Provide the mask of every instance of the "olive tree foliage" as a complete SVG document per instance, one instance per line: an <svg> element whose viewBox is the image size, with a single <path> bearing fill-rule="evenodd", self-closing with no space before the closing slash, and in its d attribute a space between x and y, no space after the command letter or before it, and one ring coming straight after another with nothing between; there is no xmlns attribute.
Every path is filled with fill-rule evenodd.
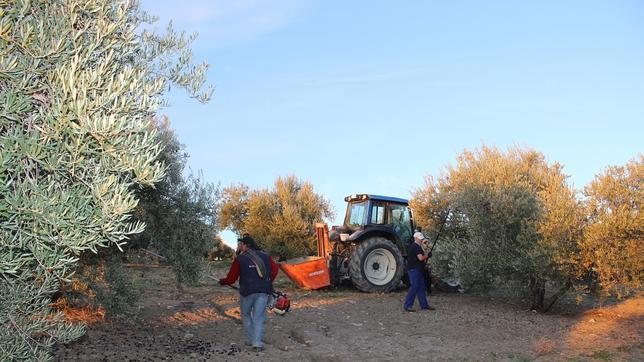
<svg viewBox="0 0 644 362"><path fill-rule="evenodd" d="M178 282L193 284L198 281L209 251L215 247L217 231L216 212L217 189L215 185L204 181L202 177L191 172L185 177L185 168L188 156L166 120L157 123L159 131L158 136L163 147L159 160L167 167L166 176L153 187L146 187L138 192L140 202L134 213L135 218L146 223L148 227L140 234L133 236L130 244L132 248L152 248L165 257L165 261L172 265Z"/></svg>
<svg viewBox="0 0 644 362"><path fill-rule="evenodd" d="M281 258L309 255L316 250L316 244L315 223L329 218L333 215L329 202L322 196L315 193L312 185L308 182L299 180L294 176L276 179L272 189L250 190L247 185L240 184L224 188L221 192L218 209L218 220L221 228L227 228L240 235L247 233L257 241L262 248Z"/></svg>
<svg viewBox="0 0 644 362"><path fill-rule="evenodd" d="M69 280L81 253L111 246L121 247L128 236L143 231L144 224L131 221L130 214L137 205L134 189L136 185L151 186L162 178L165 168L156 160L161 150L150 122L163 100L162 96L172 82L186 89L193 96L206 101L210 93L202 88L206 65L191 66L188 47L191 38L170 30L164 35L136 31L141 24L153 20L140 11L137 2L102 0L54 0L46 1L0 0L0 360L30 359L43 360L50 358L48 348L56 341L67 342L83 334L83 327L68 324L49 308L51 294L65 281Z"/></svg>
<svg viewBox="0 0 644 362"><path fill-rule="evenodd" d="M642 209L644 198L644 156L640 155L623 166L609 167L592 181L585 189L588 222L581 245L581 252L585 266L592 268L602 292L620 297L641 290L644 280L644 216Z"/></svg>
<svg viewBox="0 0 644 362"><path fill-rule="evenodd" d="M122 246L125 252L121 252L116 246L100 249L97 253L86 251L81 254L79 265L73 278L73 282L66 285L65 292L66 302L72 305L83 306L89 304L104 307L107 314L118 314L126 311L129 306L135 302L140 294L140 290L123 264L131 259L132 255L140 256L142 247L148 256L154 255L172 267L178 282L193 284L198 281L210 252L219 249L219 255L225 251L216 235L215 214L215 203L217 191L215 187L190 173L184 176L188 155L172 130L166 117L152 123L157 130L156 139L163 148L156 160L165 166L165 176L153 186L136 188L136 196L139 202L132 214L134 219L145 223L147 228L142 232L131 236L127 244Z"/></svg>
<svg viewBox="0 0 644 362"><path fill-rule="evenodd" d="M581 273L578 244L582 232L583 213L573 189L567 185L562 166L556 163L549 164L540 152L515 147L503 152L495 148L483 146L473 151L465 151L458 155L456 165L450 166L438 178L428 177L425 186L415 191L411 203L417 223L430 231L436 231L445 215L449 213L444 232L437 246L433 263L438 274L457 276L465 287L488 288L500 282L506 284L511 283L515 289L530 299L532 309L547 310L572 285L572 281ZM554 287L556 291L548 301L546 286Z"/></svg>
<svg viewBox="0 0 644 362"><path fill-rule="evenodd" d="M163 206L159 214L155 215L157 227L152 235L154 237L152 245L162 254L173 267L178 282L182 283L195 284L199 279L204 268L208 251L212 249L217 233L217 227L215 222L216 212L215 208L217 191L213 185L204 181L203 177L190 174L176 189L173 189L169 195L164 195Z"/></svg>

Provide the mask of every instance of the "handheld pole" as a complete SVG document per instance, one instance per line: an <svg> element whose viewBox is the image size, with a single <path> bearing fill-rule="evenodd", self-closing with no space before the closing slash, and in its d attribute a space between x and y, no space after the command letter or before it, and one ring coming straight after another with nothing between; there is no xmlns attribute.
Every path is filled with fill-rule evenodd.
<svg viewBox="0 0 644 362"><path fill-rule="evenodd" d="M236 290L239 290L239 287L235 285L226 285L229 287ZM220 280L210 275L207 275L207 277L213 280L218 282Z"/></svg>
<svg viewBox="0 0 644 362"><path fill-rule="evenodd" d="M443 229L449 215L450 211L449 209L448 209L444 219L439 230L434 239L433 244L428 254L432 252Z"/></svg>

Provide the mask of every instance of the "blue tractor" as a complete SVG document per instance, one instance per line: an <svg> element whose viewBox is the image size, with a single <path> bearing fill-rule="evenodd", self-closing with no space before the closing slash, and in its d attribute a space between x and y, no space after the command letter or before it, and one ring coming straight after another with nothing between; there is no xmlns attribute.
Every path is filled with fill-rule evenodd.
<svg viewBox="0 0 644 362"><path fill-rule="evenodd" d="M408 200L399 198L366 194L346 196L347 208L343 226L333 226L329 233L328 238L331 249L329 263L329 272L332 284L337 285L348 278L359 290L366 292L387 292L392 290L400 284L404 274L405 259L407 247L413 240L414 224L411 211L408 205Z"/></svg>

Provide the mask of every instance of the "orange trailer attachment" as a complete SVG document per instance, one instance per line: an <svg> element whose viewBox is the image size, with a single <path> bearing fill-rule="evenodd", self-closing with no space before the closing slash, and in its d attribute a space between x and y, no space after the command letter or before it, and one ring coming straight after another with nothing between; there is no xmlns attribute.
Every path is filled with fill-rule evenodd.
<svg viewBox="0 0 644 362"><path fill-rule="evenodd" d="M324 223L315 223L315 227L317 239L317 252L319 257L323 257L327 258L331 250L331 247L329 241L328 226Z"/></svg>
<svg viewBox="0 0 644 362"><path fill-rule="evenodd" d="M330 285L329 269L327 265L326 258L314 256L308 256L288 260L284 262L279 263L280 269L299 287L309 289L318 289Z"/></svg>

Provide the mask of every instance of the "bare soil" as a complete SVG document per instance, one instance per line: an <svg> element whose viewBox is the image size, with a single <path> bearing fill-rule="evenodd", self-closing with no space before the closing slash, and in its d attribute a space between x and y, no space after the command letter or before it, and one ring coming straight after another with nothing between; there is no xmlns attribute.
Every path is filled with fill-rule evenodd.
<svg viewBox="0 0 644 362"><path fill-rule="evenodd" d="M142 288L142 295L134 310L126 315L111 317L90 323L85 336L69 345L56 345L55 353L57 360L110 361L204 360L233 361L243 360L332 361L467 360L514 361L535 360L590 361L595 360L638 361L644 359L644 297L640 296L607 307L585 309L560 307L555 313L541 314L493 297L464 294L433 294L428 298L437 311L409 313L401 310L405 290L384 294L365 294L348 287L317 291L297 290L281 273L276 283L277 289L288 292L292 305L291 311L285 316L268 313L265 328L266 351L257 353L245 346L239 314L237 291L219 286L208 278L196 287L177 287L170 269L162 267L133 270ZM214 277L224 277L226 269L213 269Z"/></svg>

